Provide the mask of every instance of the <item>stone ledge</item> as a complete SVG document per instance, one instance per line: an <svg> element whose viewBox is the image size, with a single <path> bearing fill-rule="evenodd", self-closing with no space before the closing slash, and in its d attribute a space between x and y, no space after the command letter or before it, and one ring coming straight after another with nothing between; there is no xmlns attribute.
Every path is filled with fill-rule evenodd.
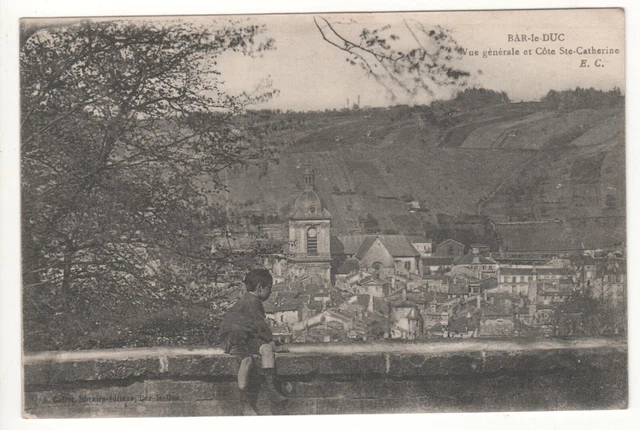
<svg viewBox="0 0 640 430"><path fill-rule="evenodd" d="M561 410L616 409L628 407L627 343L613 339L553 340L518 342L459 341L426 343L336 344L291 345L291 353L278 354L276 358L281 389L290 398L283 406L271 405L265 390L260 389L261 378L254 379L259 414L327 414ZM239 361L215 348L151 348L147 349L101 350L33 354L24 356L24 417L214 416L239 414L239 394L235 380Z"/></svg>
<svg viewBox="0 0 640 430"><path fill-rule="evenodd" d="M278 354L276 358L278 374L284 377L313 378L321 375L330 376L348 375L352 376L375 375L399 378L425 376L446 376L512 372L533 374L558 371L609 370L613 367L626 369L627 344L623 341L607 339L582 339L578 340L550 340L522 342L504 342L470 341L426 343L400 343L325 345L291 345L291 352ZM218 348L150 348L146 349L97 350L56 353L52 351L24 356L24 381L26 386L44 386L53 384L101 381L164 379L233 379L237 373L238 363L236 358L226 355Z"/></svg>

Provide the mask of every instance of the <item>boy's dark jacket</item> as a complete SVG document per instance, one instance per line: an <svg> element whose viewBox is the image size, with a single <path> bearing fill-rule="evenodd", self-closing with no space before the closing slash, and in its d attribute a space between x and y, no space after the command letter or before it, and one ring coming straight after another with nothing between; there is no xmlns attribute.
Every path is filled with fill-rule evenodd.
<svg viewBox="0 0 640 430"><path fill-rule="evenodd" d="M272 333L266 322L266 318L262 302L258 297L251 293L247 292L236 304L231 307L223 319L220 328L220 339L223 343L230 332L238 331L246 333L250 337L256 338L267 344L273 340Z"/></svg>

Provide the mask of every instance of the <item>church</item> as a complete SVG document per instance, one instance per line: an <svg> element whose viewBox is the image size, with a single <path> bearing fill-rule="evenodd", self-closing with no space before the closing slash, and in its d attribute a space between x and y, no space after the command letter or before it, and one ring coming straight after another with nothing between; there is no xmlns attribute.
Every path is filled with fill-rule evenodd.
<svg viewBox="0 0 640 430"><path fill-rule="evenodd" d="M333 234L331 228L332 216L328 209L326 201L315 189L315 177L311 165L307 163L304 170L304 188L295 199L288 221L288 241L284 254L266 259L265 264L272 272L276 282L296 282L302 285L312 284L330 287L336 274L346 274L345 270L352 272L362 271L383 276L398 274L408 276L422 274L421 259L431 255L431 241L422 237L399 235L378 235L374 234L340 235Z"/></svg>
<svg viewBox="0 0 640 430"><path fill-rule="evenodd" d="M290 279L312 279L318 281L327 286L331 285L331 265L332 261L331 246L331 215L327 208L326 202L315 190L315 183L314 173L309 164L306 164L304 175L304 189L295 199L289 220L288 249L286 255L288 275Z"/></svg>

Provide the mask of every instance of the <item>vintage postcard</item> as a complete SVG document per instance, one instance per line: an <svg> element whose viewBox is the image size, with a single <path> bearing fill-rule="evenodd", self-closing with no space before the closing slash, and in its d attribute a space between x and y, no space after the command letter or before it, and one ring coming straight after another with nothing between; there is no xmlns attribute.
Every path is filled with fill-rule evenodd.
<svg viewBox="0 0 640 430"><path fill-rule="evenodd" d="M623 9L544 10L65 18L20 20L20 53L23 417L42 418L429 413L626 409L628 404L627 335L627 239L625 162L625 17Z"/></svg>

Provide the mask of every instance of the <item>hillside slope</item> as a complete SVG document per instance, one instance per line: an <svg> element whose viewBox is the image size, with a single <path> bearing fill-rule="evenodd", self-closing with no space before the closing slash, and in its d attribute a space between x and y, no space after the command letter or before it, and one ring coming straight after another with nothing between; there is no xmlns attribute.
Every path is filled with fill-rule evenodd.
<svg viewBox="0 0 640 430"><path fill-rule="evenodd" d="M327 200L336 233L361 232L360 220L370 213L378 219L381 231L417 234L424 232L425 222L435 223L435 214L473 214L478 211L499 222L550 221L561 219L604 217L625 217L624 111L620 109L586 109L560 113L543 106L512 104L493 107L459 115L461 119L454 127L444 130L428 123L414 113L388 111L383 115L365 112L337 115L319 113L308 116L304 127L291 131L282 131L276 138L289 143L278 155L277 162L270 163L266 170L254 166L234 170L228 174L228 202L233 208L277 214L283 222L296 195L302 187L302 170L304 163L310 162L316 173L316 188ZM419 201L423 210L409 212L407 201ZM625 238L623 227L616 235L616 240ZM572 231L573 236L582 234L578 225Z"/></svg>

